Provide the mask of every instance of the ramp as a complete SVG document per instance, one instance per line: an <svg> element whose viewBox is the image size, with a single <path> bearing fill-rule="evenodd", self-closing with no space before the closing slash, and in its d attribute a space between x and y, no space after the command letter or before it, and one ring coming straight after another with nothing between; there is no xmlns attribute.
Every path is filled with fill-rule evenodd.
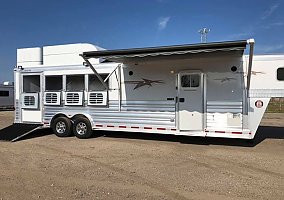
<svg viewBox="0 0 284 200"><path fill-rule="evenodd" d="M40 124L29 124L15 123L7 127L0 130L0 142L1 140L5 141L9 141L13 142L29 134L38 129L42 128L42 125Z"/></svg>

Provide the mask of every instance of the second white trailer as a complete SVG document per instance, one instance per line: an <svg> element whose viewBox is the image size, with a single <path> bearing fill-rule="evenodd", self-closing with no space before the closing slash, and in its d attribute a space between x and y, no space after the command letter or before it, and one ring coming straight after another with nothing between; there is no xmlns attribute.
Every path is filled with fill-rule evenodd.
<svg viewBox="0 0 284 200"><path fill-rule="evenodd" d="M0 84L0 109L5 109L3 110L10 109L14 109L14 86L13 84L8 82L4 82L3 84Z"/></svg>

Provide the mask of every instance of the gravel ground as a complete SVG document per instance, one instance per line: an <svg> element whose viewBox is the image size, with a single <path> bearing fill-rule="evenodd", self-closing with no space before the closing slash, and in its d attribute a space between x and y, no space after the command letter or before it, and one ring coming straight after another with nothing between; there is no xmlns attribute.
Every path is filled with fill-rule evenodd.
<svg viewBox="0 0 284 200"><path fill-rule="evenodd" d="M86 140L80 140L74 137L59 138L52 134L50 129L38 131L20 141L14 143L6 142L0 142L0 200L13 199L171 199L284 199L284 114L266 114L259 130L254 144L241 140L213 138L203 138L134 133L112 132L98 132L99 136ZM0 112L0 130L13 122L13 112Z"/></svg>

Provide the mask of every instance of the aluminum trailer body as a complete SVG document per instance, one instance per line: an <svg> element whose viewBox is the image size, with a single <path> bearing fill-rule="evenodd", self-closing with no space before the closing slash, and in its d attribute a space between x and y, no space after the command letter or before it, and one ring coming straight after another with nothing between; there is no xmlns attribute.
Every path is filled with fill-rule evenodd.
<svg viewBox="0 0 284 200"><path fill-rule="evenodd" d="M284 55L267 56L265 55L253 56L254 40L243 40L239 41L186 45L135 49L113 50L102 50L98 47L87 44L80 44L53 46L40 49L35 48L18 50L18 62L17 67L14 71L15 77L15 123L38 123L45 127L51 127L57 136L68 136L73 132L78 138L89 138L94 130L123 131L196 136L253 139L271 97L284 97ZM249 55L244 55L245 48L249 49ZM27 62L24 57L30 57Z"/></svg>

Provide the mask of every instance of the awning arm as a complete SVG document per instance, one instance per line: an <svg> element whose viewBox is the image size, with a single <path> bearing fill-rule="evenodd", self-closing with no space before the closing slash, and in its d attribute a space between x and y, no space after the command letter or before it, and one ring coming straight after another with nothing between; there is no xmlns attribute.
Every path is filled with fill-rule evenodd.
<svg viewBox="0 0 284 200"><path fill-rule="evenodd" d="M116 68L110 73L108 75L104 80L105 83L109 78L116 70L117 68L121 66L121 64L118 64Z"/></svg>
<svg viewBox="0 0 284 200"><path fill-rule="evenodd" d="M86 57L82 54L79 55L84 59L86 63L92 70L96 76L102 84L106 90L109 90L108 85L107 85L99 74L93 66Z"/></svg>
<svg viewBox="0 0 284 200"><path fill-rule="evenodd" d="M249 56L248 70L247 75L247 92L249 92L250 86L251 75L252 67L253 56L254 46L255 42L254 39L251 39L247 40L247 43L250 45Z"/></svg>

